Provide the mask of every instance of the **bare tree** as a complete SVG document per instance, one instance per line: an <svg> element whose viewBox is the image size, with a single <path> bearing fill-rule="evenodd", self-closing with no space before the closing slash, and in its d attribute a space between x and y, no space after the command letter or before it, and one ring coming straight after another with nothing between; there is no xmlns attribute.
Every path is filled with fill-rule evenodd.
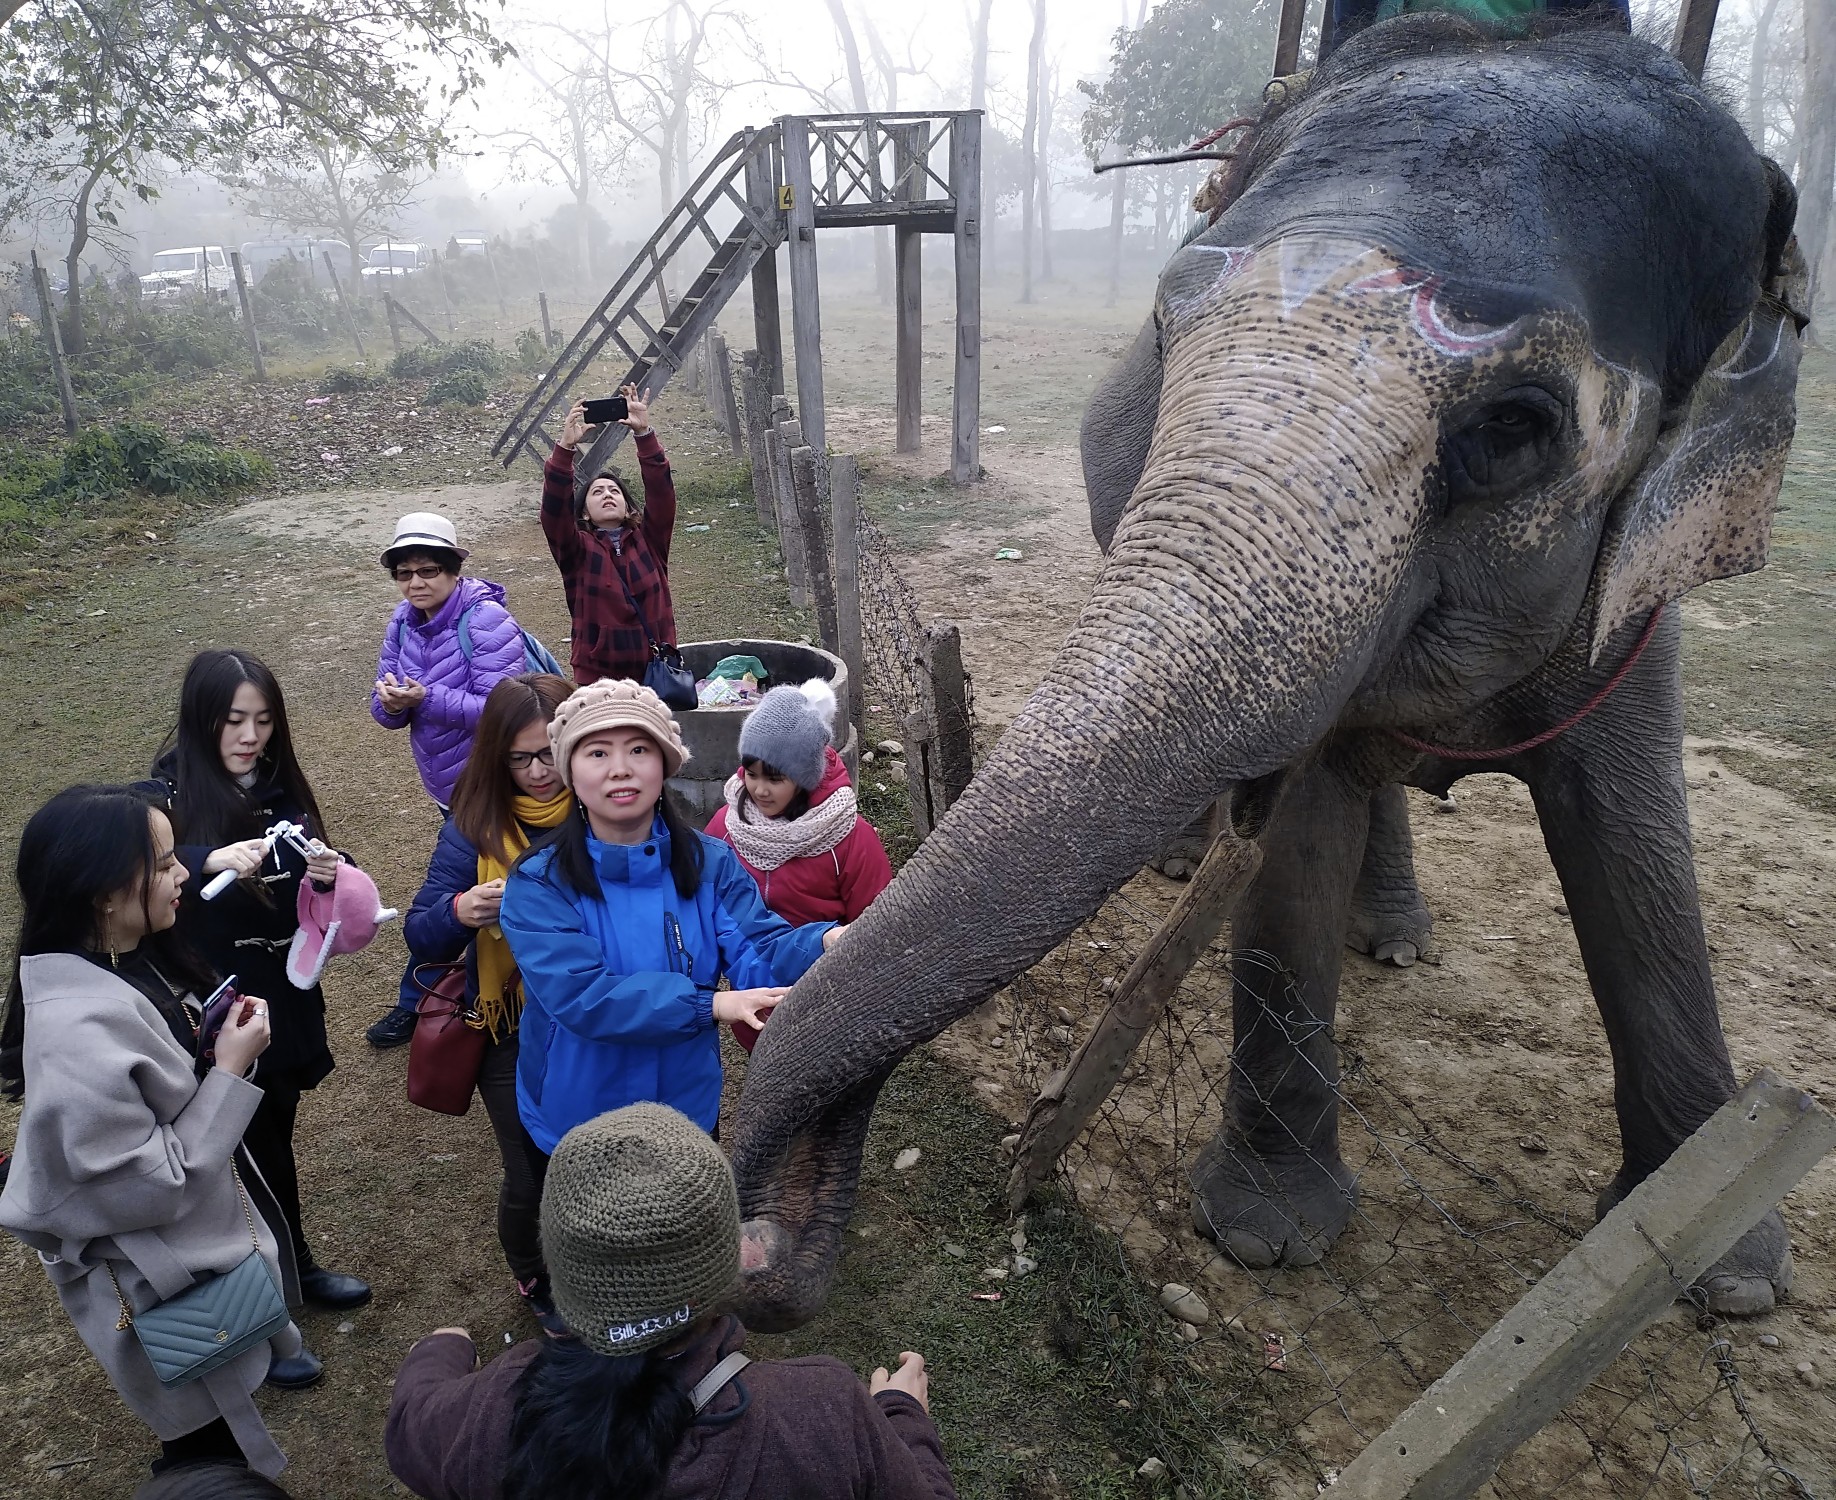
<svg viewBox="0 0 1836 1500"><path fill-rule="evenodd" d="M1811 274L1810 308L1814 310L1820 295L1836 282L1836 235L1832 235L1833 195L1836 191L1836 7L1824 0L1806 0L1804 18L1805 58L1800 148L1798 239Z"/></svg>
<svg viewBox="0 0 1836 1500"><path fill-rule="evenodd" d="M859 46L843 0L826 0L842 48L854 109L866 115L872 110ZM889 230L881 225L873 230L874 267L876 296L883 304L890 303L892 295Z"/></svg>
<svg viewBox="0 0 1836 1500"><path fill-rule="evenodd" d="M1028 54L1025 112L1023 130L1022 246L1021 303L1033 301L1033 255L1040 155L1039 146L1040 89L1046 26L1045 0L1032 0L1033 28Z"/></svg>
<svg viewBox="0 0 1836 1500"><path fill-rule="evenodd" d="M987 106L987 93L990 23L993 0L975 0L976 7L972 15L971 30L971 76L970 109L985 110Z"/></svg>
<svg viewBox="0 0 1836 1500"><path fill-rule="evenodd" d="M310 138L298 140L289 155L269 160L257 174L230 176L227 184L250 216L297 230L333 233L347 244L353 279L361 275L363 241L388 238L425 178L425 172L394 169L348 147Z"/></svg>
<svg viewBox="0 0 1836 1500"><path fill-rule="evenodd" d="M1050 281L1053 277L1051 242L1052 228L1052 132L1060 75L1055 65L1043 62L1040 86L1040 115L1038 131L1038 214L1040 245L1040 273L1042 281Z"/></svg>

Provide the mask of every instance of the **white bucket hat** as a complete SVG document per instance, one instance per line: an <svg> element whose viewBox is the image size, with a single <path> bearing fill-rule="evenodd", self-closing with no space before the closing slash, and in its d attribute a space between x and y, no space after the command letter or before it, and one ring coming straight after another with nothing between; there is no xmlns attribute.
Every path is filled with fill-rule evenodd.
<svg viewBox="0 0 1836 1500"><path fill-rule="evenodd" d="M392 558L399 552L419 549L450 551L462 560L469 556L469 550L459 546L455 527L449 519L436 513L418 512L402 516L396 524L394 537L390 545L381 555L382 566L390 568Z"/></svg>

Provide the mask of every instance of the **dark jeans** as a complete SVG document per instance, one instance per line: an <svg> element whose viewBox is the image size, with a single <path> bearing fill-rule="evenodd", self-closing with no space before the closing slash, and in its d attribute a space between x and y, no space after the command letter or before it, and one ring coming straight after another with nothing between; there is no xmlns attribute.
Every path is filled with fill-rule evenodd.
<svg viewBox="0 0 1836 1500"><path fill-rule="evenodd" d="M257 1078L264 1095L243 1136L243 1144L272 1193L286 1225L299 1270L303 1272L315 1265L303 1233L297 1169L294 1156L293 1139L301 1091L298 1087L280 1081Z"/></svg>
<svg viewBox="0 0 1836 1500"><path fill-rule="evenodd" d="M517 1281L525 1283L545 1272L539 1237L540 1198L548 1160L529 1136L518 1115L515 1083L518 1047L514 1033L501 1042L487 1042L477 1086L493 1129L502 1162L503 1174L498 1195L497 1232L509 1267Z"/></svg>

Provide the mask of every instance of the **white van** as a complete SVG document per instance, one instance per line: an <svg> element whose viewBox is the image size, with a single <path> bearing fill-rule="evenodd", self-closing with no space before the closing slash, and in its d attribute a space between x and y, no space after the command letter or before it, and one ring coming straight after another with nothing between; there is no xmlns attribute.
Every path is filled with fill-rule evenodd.
<svg viewBox="0 0 1836 1500"><path fill-rule="evenodd" d="M416 273L429 263L425 249L417 243L401 242L384 242L372 248L360 275L366 279L381 277L403 277Z"/></svg>
<svg viewBox="0 0 1836 1500"><path fill-rule="evenodd" d="M226 298L234 284L230 264L224 247L212 245L175 248L158 251L154 256L150 272L139 277L143 297L162 299L201 295L213 299Z"/></svg>

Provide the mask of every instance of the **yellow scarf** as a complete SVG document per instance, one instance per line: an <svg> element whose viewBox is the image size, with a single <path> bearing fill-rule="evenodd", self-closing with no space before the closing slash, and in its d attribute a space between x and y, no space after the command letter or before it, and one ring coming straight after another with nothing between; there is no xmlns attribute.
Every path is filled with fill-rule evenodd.
<svg viewBox="0 0 1836 1500"><path fill-rule="evenodd" d="M475 941L479 1012L492 1039L498 1041L515 1029L523 1004L522 988L515 961L499 926L493 924L479 931ZM548 802L538 802L522 794L514 797L511 804L513 819L504 836L507 857L502 861L481 850L477 859L477 881L481 884L506 877L510 867L529 845L523 826L548 829L558 826L572 811L573 797L566 791Z"/></svg>

